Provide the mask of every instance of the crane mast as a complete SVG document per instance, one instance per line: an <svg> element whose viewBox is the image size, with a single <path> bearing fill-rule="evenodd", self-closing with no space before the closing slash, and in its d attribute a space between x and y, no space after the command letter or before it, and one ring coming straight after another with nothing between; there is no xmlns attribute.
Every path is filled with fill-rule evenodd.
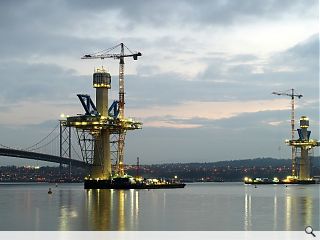
<svg viewBox="0 0 320 240"><path fill-rule="evenodd" d="M124 56L124 45L125 44L121 43L121 49L119 66L119 115L120 121L125 118L124 117L124 103L125 105L124 96L125 92L124 91L124 57L121 57L122 56ZM124 175L124 163L123 165L124 159L124 151L125 137L126 133L125 129L121 128L119 132L118 143L118 150L117 169L117 173L120 177Z"/></svg>
<svg viewBox="0 0 320 240"><path fill-rule="evenodd" d="M293 88L286 92L272 92L272 94L282 96L287 96L291 97L291 138L292 142L294 140L295 126L295 97L297 97L299 99L303 97L303 95L299 94L295 94L295 88L294 90ZM295 147L293 145L291 149L292 168L292 176L297 176L296 165Z"/></svg>

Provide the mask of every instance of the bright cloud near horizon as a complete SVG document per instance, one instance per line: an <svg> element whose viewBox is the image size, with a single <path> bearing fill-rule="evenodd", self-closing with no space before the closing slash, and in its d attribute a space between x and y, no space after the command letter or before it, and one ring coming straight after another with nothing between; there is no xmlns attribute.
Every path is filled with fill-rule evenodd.
<svg viewBox="0 0 320 240"><path fill-rule="evenodd" d="M2 86L0 90L0 143L6 145L27 145L31 141L35 142L53 128L61 113L72 115L82 113L82 108L76 97L76 93L89 93L93 99L92 78L93 69L102 65L108 69L112 76L112 90L109 102L117 97L118 62L111 59L99 60L80 60L83 54L96 52L124 42L130 49L142 52L142 57L137 61L127 60L125 65L126 113L144 122L143 130L128 132L126 146L126 162L133 163L138 155L143 163L214 161L262 157L290 158L290 148L285 146L284 139L290 138L290 97L272 95L272 91L286 91L293 88L304 97L296 101L296 119L305 114L310 118L313 139L319 137L319 2L315 0L268 0L264 1L248 0L210 0L198 2L193 0L135 1L69 1L55 0L47 2L38 0L20 1L14 0L0 2L0 23L2 34L0 41L0 79Z"/></svg>

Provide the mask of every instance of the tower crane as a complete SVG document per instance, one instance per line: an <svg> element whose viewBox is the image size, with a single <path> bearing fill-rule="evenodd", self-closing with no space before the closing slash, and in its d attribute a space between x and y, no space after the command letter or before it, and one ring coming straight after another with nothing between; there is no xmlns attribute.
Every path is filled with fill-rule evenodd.
<svg viewBox="0 0 320 240"><path fill-rule="evenodd" d="M284 92L272 92L272 94L282 96L287 96L291 97L291 137L292 139L290 140L294 140L295 122L295 99L296 97L299 99L303 97L303 95L295 93L295 88L294 90L293 88L289 90ZM296 176L297 175L296 170L296 164L295 149L293 145L291 150L292 166L292 176Z"/></svg>
<svg viewBox="0 0 320 240"><path fill-rule="evenodd" d="M125 93L124 88L124 58L129 57L133 57L133 60L138 60L138 56L142 56L141 52L132 52L125 44L121 43L120 44L105 50L92 54L87 54L80 58L83 59L103 59L108 58L119 59L119 91L118 112L119 110L118 116L118 120L122 123L125 117L124 112L125 99L124 98ZM120 177L124 175L124 167L123 163L124 157L124 145L126 130L124 127L119 130L118 142L117 167L117 173ZM120 53L112 53L112 51L120 47ZM125 49L129 50L129 54L125 54Z"/></svg>

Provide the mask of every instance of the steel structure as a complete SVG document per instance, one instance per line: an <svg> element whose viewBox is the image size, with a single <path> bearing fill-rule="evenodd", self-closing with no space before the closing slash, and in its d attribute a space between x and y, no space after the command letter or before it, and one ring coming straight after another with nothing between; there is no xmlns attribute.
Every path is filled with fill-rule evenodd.
<svg viewBox="0 0 320 240"><path fill-rule="evenodd" d="M60 120L59 123L60 127L59 138L59 154L61 158L70 158L71 160L71 128L65 125L63 120ZM69 168L69 178L71 178L71 172L72 174L71 167L72 165L70 160L70 163L68 164ZM60 163L60 173L62 169L62 163Z"/></svg>
<svg viewBox="0 0 320 240"><path fill-rule="evenodd" d="M289 96L291 99L291 140L294 140L295 136L294 131L295 133L295 97L297 97L299 99L303 97L303 95L295 93L295 88L294 90L293 88L289 90L284 92L273 92L271 93L276 95L283 96ZM293 145L291 149L292 168L292 176L296 176L297 175L296 166L296 158L295 149Z"/></svg>
<svg viewBox="0 0 320 240"><path fill-rule="evenodd" d="M137 60L139 56L143 55L139 52L134 53L127 47L122 43L119 44L104 51L92 54L87 54L82 57L82 59L100 59L111 58L119 60L119 100L113 102L109 109L109 114L116 123L116 127L113 125L109 125L113 130L111 134L117 135L112 137L112 145L117 149L111 152L116 154L116 173L119 177L124 176L124 151L126 131L141 128L141 123L135 122L131 119L125 117L125 93L124 70L124 58L131 57L135 60ZM115 49L120 48L120 53L112 53ZM126 48L129 52L128 54L124 53Z"/></svg>
<svg viewBox="0 0 320 240"><path fill-rule="evenodd" d="M310 140L311 131L308 131L309 124L309 120L306 116L302 116L300 119L300 129L297 129L299 135L299 139L286 141L288 142L287 143L295 149L300 149L300 155L301 153L299 164L299 170L298 179L301 180L311 180L311 176L310 173L311 168L309 156L309 151L313 149L315 147L320 146L320 144L317 140L311 139Z"/></svg>

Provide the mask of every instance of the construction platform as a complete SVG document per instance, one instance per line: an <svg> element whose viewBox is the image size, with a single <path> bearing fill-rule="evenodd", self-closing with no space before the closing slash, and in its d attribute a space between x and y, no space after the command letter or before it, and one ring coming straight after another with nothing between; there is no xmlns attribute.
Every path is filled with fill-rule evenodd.
<svg viewBox="0 0 320 240"><path fill-rule="evenodd" d="M245 184L255 185L268 184L280 184L284 185L295 184L315 184L320 183L314 179L305 179L289 178L285 178L287 179L280 180L276 178L272 179L264 178L252 178L254 179L249 178L245 178L244 181Z"/></svg>
<svg viewBox="0 0 320 240"><path fill-rule="evenodd" d="M84 180L84 188L87 189L167 189L180 188L184 188L186 184L185 183L175 182L160 182L144 181L146 180L140 181L133 181L129 178L123 177L125 178L114 178L110 180L102 180L88 179Z"/></svg>

